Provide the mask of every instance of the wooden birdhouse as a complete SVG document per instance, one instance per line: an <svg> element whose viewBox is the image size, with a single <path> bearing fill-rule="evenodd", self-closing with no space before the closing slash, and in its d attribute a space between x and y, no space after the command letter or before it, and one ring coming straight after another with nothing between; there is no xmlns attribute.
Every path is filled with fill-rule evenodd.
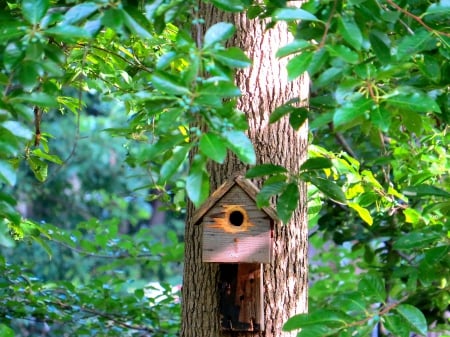
<svg viewBox="0 0 450 337"><path fill-rule="evenodd" d="M251 182L243 177L238 176L221 185L194 214L192 222L203 226L202 258L203 262L238 263L270 263L272 258L273 227L276 220L276 213L271 207L258 208L256 204L257 187Z"/></svg>
<svg viewBox="0 0 450 337"><path fill-rule="evenodd" d="M256 204L257 187L247 179L237 176L221 185L194 214L192 220L194 224L203 226L202 261L220 263L220 275L218 289L220 296L220 323L223 330L232 331L264 331L263 291L263 272L262 263L270 263L272 259L273 239L273 229L277 220L275 211L271 208L266 207L259 209Z"/></svg>

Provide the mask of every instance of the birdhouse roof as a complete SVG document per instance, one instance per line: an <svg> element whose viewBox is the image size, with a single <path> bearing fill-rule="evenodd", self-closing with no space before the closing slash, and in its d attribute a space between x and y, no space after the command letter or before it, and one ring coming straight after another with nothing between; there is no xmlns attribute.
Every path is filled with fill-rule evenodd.
<svg viewBox="0 0 450 337"><path fill-rule="evenodd" d="M244 192L256 203L256 197L259 191L259 189L249 180L243 177L238 175L228 180L224 183L215 191L211 195L194 213L191 220L191 224L197 225L208 211L228 192L232 189L231 188L237 185ZM278 221L278 219L275 210L271 207L262 207L261 210L265 212L273 221Z"/></svg>

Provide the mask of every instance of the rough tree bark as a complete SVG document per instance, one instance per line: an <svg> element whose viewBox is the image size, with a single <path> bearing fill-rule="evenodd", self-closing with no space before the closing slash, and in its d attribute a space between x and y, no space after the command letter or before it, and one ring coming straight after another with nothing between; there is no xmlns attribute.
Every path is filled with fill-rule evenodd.
<svg viewBox="0 0 450 337"><path fill-rule="evenodd" d="M272 264L264 266L264 299L265 331L255 333L221 332L219 314L219 269L216 263L202 263L201 249L202 235L202 227L189 224L189 220L193 213L193 208L189 206L185 236L185 265L183 287L181 337L261 336L259 337L274 337L291 336L281 330L284 322L293 315L307 311L307 222L306 189L303 184L300 188L300 205L289 224L276 226L274 233L274 258ZM252 66L237 74L237 83L243 94L238 104L238 108L247 114L249 125L248 134L254 145L258 163L272 163L282 165L292 171L297 171L301 162L306 158L307 144L307 123L297 133L290 127L286 118L273 125L269 125L269 115L278 106L296 96L306 101L309 93L309 82L307 78L303 78L298 81L287 82L286 62L275 58L275 50L291 41L286 26L279 24L275 28L266 31L263 22L248 19L244 14L229 14L221 12L206 4L200 2L200 12L205 21L205 29L218 21L232 22L236 27L237 33L231 44L241 47L253 62ZM211 164L209 168L211 176L211 190L213 191L236 172L246 169L234 156L229 156L224 165Z"/></svg>

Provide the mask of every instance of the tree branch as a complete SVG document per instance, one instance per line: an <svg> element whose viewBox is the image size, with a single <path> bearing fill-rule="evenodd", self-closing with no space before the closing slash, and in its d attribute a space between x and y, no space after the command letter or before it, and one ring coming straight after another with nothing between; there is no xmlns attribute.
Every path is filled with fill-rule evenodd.
<svg viewBox="0 0 450 337"><path fill-rule="evenodd" d="M386 0L386 2L400 12L416 21L417 22L427 30L447 37L450 37L450 33L446 33L441 31L438 31L432 28L425 23L420 17L415 15L401 7L395 3L391 0Z"/></svg>

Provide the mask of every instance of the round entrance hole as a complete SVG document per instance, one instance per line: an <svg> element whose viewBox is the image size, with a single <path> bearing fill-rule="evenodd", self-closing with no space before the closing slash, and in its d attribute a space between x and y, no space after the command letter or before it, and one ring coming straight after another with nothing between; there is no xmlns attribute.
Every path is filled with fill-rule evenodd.
<svg viewBox="0 0 450 337"><path fill-rule="evenodd" d="M229 216L229 221L232 225L236 226L240 226L243 224L244 220L244 216L242 212L238 210L234 210L236 211L231 212Z"/></svg>

